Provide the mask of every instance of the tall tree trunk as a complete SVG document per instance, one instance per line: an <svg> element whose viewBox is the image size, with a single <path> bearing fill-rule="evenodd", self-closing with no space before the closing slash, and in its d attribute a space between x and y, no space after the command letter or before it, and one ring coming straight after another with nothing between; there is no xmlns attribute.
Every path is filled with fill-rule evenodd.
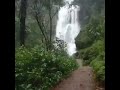
<svg viewBox="0 0 120 90"><path fill-rule="evenodd" d="M21 0L20 13L20 46L25 45L25 35L26 33L25 28L26 30L25 23L26 15L27 5L27 1L29 0Z"/></svg>
<svg viewBox="0 0 120 90"><path fill-rule="evenodd" d="M35 18L40 29L45 40L46 48L48 51L48 44L49 40L47 40L47 38L44 32L45 29L42 28L44 27L40 25L42 25L38 19L37 13L35 17Z"/></svg>
<svg viewBox="0 0 120 90"><path fill-rule="evenodd" d="M49 14L50 26L50 43L49 48L51 51L52 41L52 20L51 11L51 7L52 3L51 5L51 0L49 0Z"/></svg>

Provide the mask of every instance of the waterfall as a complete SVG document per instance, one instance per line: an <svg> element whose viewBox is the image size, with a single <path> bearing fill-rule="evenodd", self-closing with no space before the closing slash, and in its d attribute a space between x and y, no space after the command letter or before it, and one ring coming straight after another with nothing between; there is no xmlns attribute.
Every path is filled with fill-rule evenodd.
<svg viewBox="0 0 120 90"><path fill-rule="evenodd" d="M62 40L67 44L66 49L67 53L71 56L75 53L76 53L76 48L75 39L79 33L80 31L80 25L78 19L79 21L78 16L79 18L78 14L79 14L78 12L80 11L80 7L76 5L74 5L70 4L74 1L72 0L65 0L65 4L62 8L61 6L60 9L58 13L58 17L56 29L56 37L60 39L61 40Z"/></svg>

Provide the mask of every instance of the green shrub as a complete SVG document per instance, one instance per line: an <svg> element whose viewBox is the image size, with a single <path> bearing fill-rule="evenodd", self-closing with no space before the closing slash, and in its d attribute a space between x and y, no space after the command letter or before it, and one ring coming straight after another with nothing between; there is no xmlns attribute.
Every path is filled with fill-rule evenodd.
<svg viewBox="0 0 120 90"><path fill-rule="evenodd" d="M104 44L103 40L99 40L97 41L91 46L87 48L81 50L80 53L80 54L83 59L83 64L85 65L89 65L94 68L92 69L94 70L96 75L96 79L101 82L104 82L105 80L105 57Z"/></svg>
<svg viewBox="0 0 120 90"><path fill-rule="evenodd" d="M85 65L89 65L91 61L95 59L97 56L101 54L101 51L104 55L103 51L104 53L104 42L101 40L96 41L92 46L91 46L87 48L80 50L80 52L81 58L85 61L83 62Z"/></svg>
<svg viewBox="0 0 120 90"><path fill-rule="evenodd" d="M105 82L105 66L103 66L105 65L101 66L99 70L97 71L97 75L96 75L98 80L102 82Z"/></svg>
<svg viewBox="0 0 120 90"><path fill-rule="evenodd" d="M62 53L57 54L53 51L49 52L49 51L46 52L43 48L39 47L30 49L24 48L26 47L22 47L16 50L15 59L15 73L16 73L15 77L16 85L16 90L23 90L27 89L36 90L47 90L57 83L63 78L68 75L74 70L78 67L78 66L75 60L62 54Z"/></svg>
<svg viewBox="0 0 120 90"><path fill-rule="evenodd" d="M105 64L104 57L102 57L102 54L100 55L94 60L89 64L93 67L93 68L96 74L96 79L101 82L105 82Z"/></svg>

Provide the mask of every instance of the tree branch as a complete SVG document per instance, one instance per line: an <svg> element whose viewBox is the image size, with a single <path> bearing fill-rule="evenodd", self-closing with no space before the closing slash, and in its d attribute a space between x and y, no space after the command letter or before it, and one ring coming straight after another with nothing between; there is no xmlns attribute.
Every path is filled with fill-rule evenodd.
<svg viewBox="0 0 120 90"><path fill-rule="evenodd" d="M52 18L58 13L59 9L58 8L54 14L53 14Z"/></svg>
<svg viewBox="0 0 120 90"><path fill-rule="evenodd" d="M48 43L46 42L50 42L49 41L46 36L42 27L41 24L38 19L38 16L36 14L35 18L41 31L43 36L44 37L47 50L48 50Z"/></svg>

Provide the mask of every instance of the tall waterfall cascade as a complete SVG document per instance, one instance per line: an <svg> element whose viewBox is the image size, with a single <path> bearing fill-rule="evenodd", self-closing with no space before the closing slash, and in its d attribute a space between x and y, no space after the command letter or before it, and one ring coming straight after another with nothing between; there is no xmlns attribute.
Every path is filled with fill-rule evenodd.
<svg viewBox="0 0 120 90"><path fill-rule="evenodd" d="M61 6L60 9L58 13L58 17L56 29L56 38L57 38L64 41L66 44L66 51L69 55L70 56L71 56L77 52L76 48L75 39L78 35L80 31L79 15L80 7L77 5L72 5L72 2L75 0L65 0L65 4L62 8Z"/></svg>

